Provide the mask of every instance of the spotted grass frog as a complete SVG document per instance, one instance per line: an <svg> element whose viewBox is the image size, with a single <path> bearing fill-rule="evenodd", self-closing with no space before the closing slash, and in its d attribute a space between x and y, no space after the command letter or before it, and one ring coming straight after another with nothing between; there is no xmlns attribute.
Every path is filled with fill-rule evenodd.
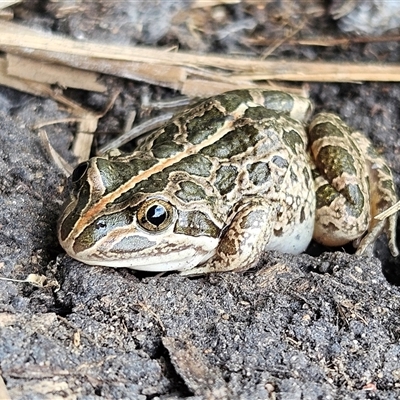
<svg viewBox="0 0 400 400"><path fill-rule="evenodd" d="M310 100L283 92L250 89L231 91L202 101L182 112L140 142L135 152L127 155L114 150L104 156L95 157L77 166L71 177L71 191L59 221L58 232L60 243L70 256L87 264L151 271L177 270L187 274L245 270L255 265L264 250L274 250L296 254L305 251L312 238L326 246L341 246L354 240L360 254L369 249L382 231L386 232L392 254L397 255L396 236L396 215L381 221L374 219L377 214L394 204L397 200L391 171L364 135L351 129L337 116L327 113L317 114L306 128L305 123L313 110Z"/></svg>

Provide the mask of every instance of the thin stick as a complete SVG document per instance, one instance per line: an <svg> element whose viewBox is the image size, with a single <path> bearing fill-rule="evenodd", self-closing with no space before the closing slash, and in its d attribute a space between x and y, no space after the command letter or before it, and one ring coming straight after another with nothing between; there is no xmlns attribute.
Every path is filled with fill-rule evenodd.
<svg viewBox="0 0 400 400"><path fill-rule="evenodd" d="M110 150L117 148L140 136L144 133L150 131L159 127L173 116L173 113L165 113L158 117L153 118L138 125L132 129L106 144L99 149L98 154L103 154Z"/></svg>

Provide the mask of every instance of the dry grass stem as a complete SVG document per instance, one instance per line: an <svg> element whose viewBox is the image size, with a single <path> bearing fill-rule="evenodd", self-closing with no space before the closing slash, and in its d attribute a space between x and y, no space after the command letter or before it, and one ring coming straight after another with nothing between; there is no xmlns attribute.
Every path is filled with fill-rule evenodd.
<svg viewBox="0 0 400 400"><path fill-rule="evenodd" d="M59 154L53 147L50 142L46 132L42 129L40 129L39 132L39 137L43 146L51 159L54 163L64 174L67 177L71 175L73 171L73 167L63 158L59 155Z"/></svg>
<svg viewBox="0 0 400 400"><path fill-rule="evenodd" d="M277 60L267 61L244 58L213 55L203 55L152 48L112 45L100 43L77 41L60 36L41 32L10 22L5 21L0 26L0 49L17 54L27 54L31 57L83 69L136 79L177 89L185 88L185 93L189 94L187 88L194 85L185 85L186 80L191 79L195 69L209 70L211 74L228 79L234 85L239 82L238 86L243 87L243 82L271 79L295 81L384 81L400 81L400 65L353 63L344 63L281 61ZM24 45L15 45L20 42ZM193 88L198 91L198 87Z"/></svg>
<svg viewBox="0 0 400 400"><path fill-rule="evenodd" d="M214 7L219 5L228 4L236 4L240 3L241 0L195 0L189 7L193 8Z"/></svg>
<svg viewBox="0 0 400 400"><path fill-rule="evenodd" d="M299 39L291 38L284 40L285 44L292 46L297 46L301 45L308 46L330 47L335 46L348 46L354 43L379 43L392 41L396 42L400 41L400 35L384 35L375 37L371 36L337 37L326 37L328 36L321 37L303 38ZM272 38L258 36L253 38L251 37L245 39L244 43L249 46L272 46L277 40Z"/></svg>
<svg viewBox="0 0 400 400"><path fill-rule="evenodd" d="M17 77L28 80L49 84L57 84L63 87L67 87L99 92L105 92L107 88L104 84L98 82L99 74L92 72L46 62L33 60L25 57L15 56L17 55L7 54L6 58L7 62L7 74L11 76Z"/></svg>
<svg viewBox="0 0 400 400"><path fill-rule="evenodd" d="M4 9L13 5L21 2L23 0L2 0L0 3L0 9Z"/></svg>
<svg viewBox="0 0 400 400"><path fill-rule="evenodd" d="M386 210L376 216L375 217L376 220L380 220L380 221L384 220L394 214L400 211L400 201L399 201Z"/></svg>

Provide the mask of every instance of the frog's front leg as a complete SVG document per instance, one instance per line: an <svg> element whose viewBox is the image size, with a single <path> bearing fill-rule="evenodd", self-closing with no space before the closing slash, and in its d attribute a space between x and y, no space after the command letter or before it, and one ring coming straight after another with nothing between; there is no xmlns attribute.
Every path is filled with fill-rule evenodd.
<svg viewBox="0 0 400 400"><path fill-rule="evenodd" d="M316 166L316 179L315 177L317 203L314 239L327 246L340 246L354 240L358 247L358 254L362 253L373 243L384 229L387 233L391 250L394 255L398 255L395 239L396 216L392 216L386 221L379 222L373 218L397 201L392 177L389 169L383 159L377 155L368 139L359 133L353 131L338 117L332 114L321 113L311 122L309 132L311 144L311 150ZM365 232L369 233L360 241Z"/></svg>
<svg viewBox="0 0 400 400"><path fill-rule="evenodd" d="M232 219L223 232L215 256L201 266L188 270L182 271L181 274L186 275L197 275L218 272L236 271L236 272L249 269L257 263L263 251L271 236L273 228L272 219L273 208L264 198L254 198L248 202L240 204L234 211Z"/></svg>

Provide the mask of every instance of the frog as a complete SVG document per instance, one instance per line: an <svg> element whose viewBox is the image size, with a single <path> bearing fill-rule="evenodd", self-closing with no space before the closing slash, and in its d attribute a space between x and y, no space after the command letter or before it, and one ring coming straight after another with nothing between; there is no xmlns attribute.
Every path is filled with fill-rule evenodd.
<svg viewBox="0 0 400 400"><path fill-rule="evenodd" d="M313 239L324 246L335 248L353 242L359 254L370 252L376 239L385 232L391 253L395 256L399 254L396 242L396 214L379 221L375 216L398 202L391 169L364 134L351 128L336 114L321 112L308 121L313 113L313 103L304 97L277 90L244 89L230 91L202 100L174 116L166 123L140 140L135 150L129 153L113 150L103 155L93 157L77 166L71 176L69 193L58 222L58 239L67 254L84 264L156 272L177 271L185 275L198 275L218 272L243 271L255 266L264 252L273 250L291 254L299 254L305 251Z"/></svg>

